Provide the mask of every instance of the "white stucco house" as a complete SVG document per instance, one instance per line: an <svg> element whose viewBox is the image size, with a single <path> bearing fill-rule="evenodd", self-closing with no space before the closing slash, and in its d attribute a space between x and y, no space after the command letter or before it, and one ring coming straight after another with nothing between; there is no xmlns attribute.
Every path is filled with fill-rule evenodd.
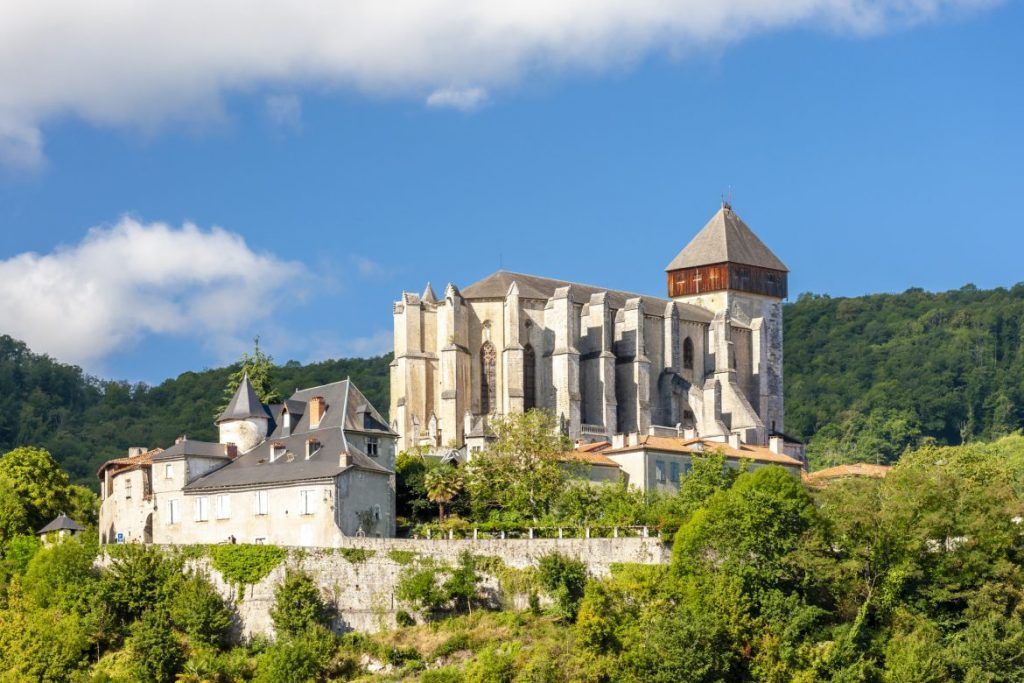
<svg viewBox="0 0 1024 683"><path fill-rule="evenodd" d="M164 544L228 543L263 543L291 546L332 547L348 536L393 536L395 532L395 432L350 380L299 390L281 404L262 405L247 376L218 420L219 443L192 440L182 437L166 449L131 448L127 457L108 460L97 473L101 481L100 535L102 543L134 542Z"/></svg>

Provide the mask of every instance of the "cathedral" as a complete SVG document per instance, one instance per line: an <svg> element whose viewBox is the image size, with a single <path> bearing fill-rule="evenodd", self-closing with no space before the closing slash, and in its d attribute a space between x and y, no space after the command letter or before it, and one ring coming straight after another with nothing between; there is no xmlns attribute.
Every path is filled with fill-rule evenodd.
<svg viewBox="0 0 1024 683"><path fill-rule="evenodd" d="M764 446L783 430L783 349L782 304L787 295L787 268L726 203L720 209L667 266L667 297L638 294L502 270L462 289L449 283L439 298L428 283L422 294L404 293L394 305L394 357L390 376L392 428L399 434L398 450L420 447L436 452L465 448L468 453L485 445L493 418L541 407L554 413L565 433L578 443L611 441L615 435L631 434L706 439Z"/></svg>

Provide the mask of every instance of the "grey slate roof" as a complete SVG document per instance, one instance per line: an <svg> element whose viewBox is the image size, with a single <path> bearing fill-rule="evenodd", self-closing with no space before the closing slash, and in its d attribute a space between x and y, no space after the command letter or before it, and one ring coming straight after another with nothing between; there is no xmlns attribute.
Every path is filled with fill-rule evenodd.
<svg viewBox="0 0 1024 683"><path fill-rule="evenodd" d="M253 417L270 417L266 407L262 404L246 374L228 405L217 420L218 424L223 421L235 419L245 419Z"/></svg>
<svg viewBox="0 0 1024 683"><path fill-rule="evenodd" d="M347 442L340 428L329 427L305 432L282 438L269 438L255 448L241 455L231 463L196 480L185 487L185 491L190 493L204 490L230 488L247 488L332 478L352 467L387 475L392 473ZM320 450L307 459L305 454L306 441L312 437L321 443ZM277 442L284 445L285 455L271 462L271 450ZM344 451L351 455L352 465L342 468L339 457Z"/></svg>
<svg viewBox="0 0 1024 683"><path fill-rule="evenodd" d="M84 527L79 524L67 516L63 512L61 514L37 532L37 534L43 534L62 530L79 531L84 531Z"/></svg>
<svg viewBox="0 0 1024 683"><path fill-rule="evenodd" d="M196 480L185 487L188 492L226 488L243 488L332 478L352 467L387 475L392 473L347 441L345 431L396 436L383 418L350 380L344 381L298 390L286 402L270 407L275 421L273 430L261 444L220 468ZM317 428L310 429L308 402L314 397L324 397L325 411ZM194 451L203 448L223 454L223 445L185 441ZM293 419L289 435L285 435L280 415L286 405ZM320 451L306 460L306 441L312 438L320 442ZM283 445L286 454L271 462L271 452L276 442ZM340 466L341 453L350 454L352 464L347 467Z"/></svg>
<svg viewBox="0 0 1024 683"><path fill-rule="evenodd" d="M672 261L666 268L667 271L728 262L788 272L788 268L753 232L728 205L724 205L704 227Z"/></svg>
<svg viewBox="0 0 1024 683"><path fill-rule="evenodd" d="M177 459L186 456L197 456L230 460L224 444L193 440L183 439L153 457L152 461L157 462Z"/></svg>
<svg viewBox="0 0 1024 683"><path fill-rule="evenodd" d="M630 299L639 298L643 301L645 315L662 315L666 307L672 301L666 299L544 277L500 270L463 289L461 293L466 300L479 299L504 298L512 282L517 282L521 298L546 300L552 297L556 289L571 285L574 303L581 304L589 303L592 294L605 292L608 296L608 305L613 309L621 309L625 307L625 302ZM708 311L697 306L676 302L680 317L687 320L702 322L711 322L713 315Z"/></svg>

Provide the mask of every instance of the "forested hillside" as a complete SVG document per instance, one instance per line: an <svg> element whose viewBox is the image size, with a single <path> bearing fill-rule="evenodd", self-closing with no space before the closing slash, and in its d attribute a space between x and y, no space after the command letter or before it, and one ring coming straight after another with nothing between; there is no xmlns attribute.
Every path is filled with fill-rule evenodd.
<svg viewBox="0 0 1024 683"><path fill-rule="evenodd" d="M901 294L842 298L806 294L785 308L786 431L808 440L812 465L858 460L887 462L899 457L906 447L933 440L941 444L994 438L1024 427L1024 353L1021 322L1024 318L1024 283L1009 289L979 290L971 286L938 294L913 289ZM29 443L47 448L78 483L92 484L97 465L133 445L164 446L183 433L196 438L215 439L212 418L234 366L182 374L155 387L100 380L86 376L80 369L31 352L24 344L6 336L0 337L0 451ZM277 392L286 397L295 389L351 377L379 410L388 410L388 355L374 358L332 360L306 365L288 362L270 373Z"/></svg>
<svg viewBox="0 0 1024 683"><path fill-rule="evenodd" d="M47 356L34 354L22 343L7 336L0 336L0 452L25 443L47 448L76 482L95 486L95 472L102 462L123 452L130 446L168 446L181 433L199 439L217 440L213 419L231 373L238 366L187 372L156 387L90 378L75 366L63 364ZM279 395L289 396L295 388L313 386L350 377L373 404L386 413L388 404L388 355L374 358L329 360L304 366L294 361L272 369L272 380Z"/></svg>
<svg viewBox="0 0 1024 683"><path fill-rule="evenodd" d="M850 298L804 295L785 309L786 429L797 437L810 438L811 465L856 460L888 462L898 457L906 446L933 439L942 445L995 438L1021 428L1024 402L1024 352L1022 334L1024 315L1024 283L1009 289L979 290L971 285L944 293L928 293L916 288L896 295L884 294Z"/></svg>

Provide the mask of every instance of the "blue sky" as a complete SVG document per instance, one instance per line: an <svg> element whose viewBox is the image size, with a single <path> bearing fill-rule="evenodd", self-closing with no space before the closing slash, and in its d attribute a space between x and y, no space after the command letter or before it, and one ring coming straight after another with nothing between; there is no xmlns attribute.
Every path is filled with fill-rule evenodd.
<svg viewBox="0 0 1024 683"><path fill-rule="evenodd" d="M940 11L918 23L849 30L810 21L750 32L724 43L636 49L624 57L578 66L550 66L481 77L487 88L435 89L432 105L409 90L355 86L302 74L226 87L215 97L189 96L202 115L98 114L87 104L55 106L25 119L42 140L33 158L10 160L0 172L0 287L0 331L27 338L34 347L108 377L150 381L232 360L257 333L279 361L373 354L390 348L391 304L403 290L420 291L429 279L439 292L448 280L464 286L502 266L508 269L663 295L665 265L717 209L721 193L730 192L734 208L791 268L790 291L848 295L895 290L1009 286L1021 280L1024 89L1024 9L1019 2L989 7ZM39 299L39 282L57 302Z"/></svg>

